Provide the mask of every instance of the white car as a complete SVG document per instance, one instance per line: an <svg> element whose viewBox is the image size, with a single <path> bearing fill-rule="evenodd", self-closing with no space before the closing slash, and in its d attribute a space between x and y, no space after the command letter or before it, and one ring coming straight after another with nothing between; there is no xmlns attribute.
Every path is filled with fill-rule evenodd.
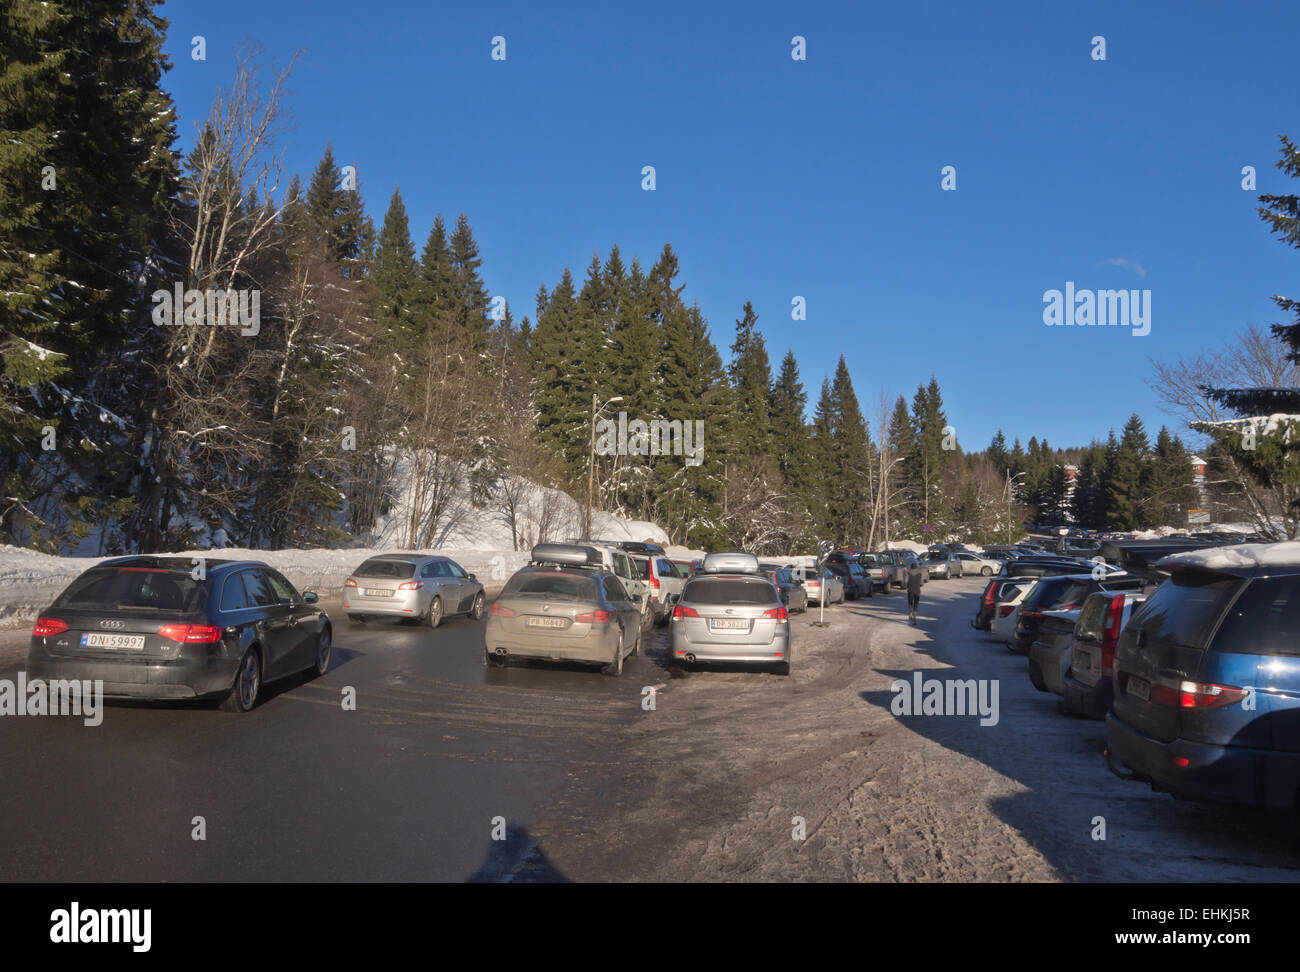
<svg viewBox="0 0 1300 972"><path fill-rule="evenodd" d="M962 574L977 574L987 577L999 572L1002 566L1002 561L986 558L976 554L967 552L960 552L955 554L962 563Z"/></svg>
<svg viewBox="0 0 1300 972"><path fill-rule="evenodd" d="M1010 646L1014 638L1019 606L1037 582L1038 578L1024 578L1018 589L1008 586L1003 589L1004 600L998 601L990 627L990 635L993 640Z"/></svg>
<svg viewBox="0 0 1300 972"><path fill-rule="evenodd" d="M825 605L845 602L845 591L842 581L833 573L827 569L823 568L821 581L815 575L815 571L805 571L805 578L802 582L809 603L822 603L823 594L825 594ZM800 568L796 567L794 576L798 577Z"/></svg>
<svg viewBox="0 0 1300 972"><path fill-rule="evenodd" d="M638 604L642 614L642 627L647 628L653 625L655 615L650 585L643 579L639 568L625 551L594 541L579 539L566 544L539 544L533 550L553 547L578 546L587 547L599 552L602 566L617 576L634 602Z"/></svg>

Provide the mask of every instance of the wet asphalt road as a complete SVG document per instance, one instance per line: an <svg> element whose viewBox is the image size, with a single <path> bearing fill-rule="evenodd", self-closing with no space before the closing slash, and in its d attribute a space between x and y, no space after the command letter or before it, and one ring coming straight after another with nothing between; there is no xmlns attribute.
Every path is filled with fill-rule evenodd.
<svg viewBox="0 0 1300 972"><path fill-rule="evenodd" d="M436 630L387 622L350 626L336 605L324 605L335 620L335 647L330 672L314 681L296 675L265 687L260 705L247 715L219 712L212 703L108 703L101 726L87 728L78 717L8 717L0 720L0 881L435 881L500 880L530 854L529 826L567 776L592 763L619 726L639 714L640 686L664 679L660 632L647 633L646 649L615 679L591 669L542 666L496 670L483 665L482 622L451 618ZM348 685L356 689L357 710L345 711L340 702ZM505 818L507 841L491 840L496 817ZM196 816L204 818L206 840L193 840ZM4 664L0 677L14 679L15 666Z"/></svg>

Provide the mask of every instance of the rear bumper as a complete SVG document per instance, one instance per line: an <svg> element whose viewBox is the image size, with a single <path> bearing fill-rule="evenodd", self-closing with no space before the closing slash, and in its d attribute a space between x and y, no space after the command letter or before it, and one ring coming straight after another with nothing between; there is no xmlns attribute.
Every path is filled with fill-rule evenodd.
<svg viewBox="0 0 1300 972"><path fill-rule="evenodd" d="M1105 719L1113 698L1112 678L1105 676L1101 677L1095 686L1089 685L1078 680L1068 673L1063 682L1062 691L1063 705L1068 711L1095 719Z"/></svg>
<svg viewBox="0 0 1300 972"><path fill-rule="evenodd" d="M54 654L34 646L28 650L27 679L103 681L103 695L109 698L161 699L183 699L225 693L233 685L240 660L219 654L198 653L182 654L173 659L143 658L89 658Z"/></svg>
<svg viewBox="0 0 1300 972"><path fill-rule="evenodd" d="M406 592L401 596L390 598L372 598L356 593L352 588L344 588L342 599L343 610L350 615L413 617L419 617L422 613L420 593L416 591ZM444 614L448 606L444 604Z"/></svg>
<svg viewBox="0 0 1300 972"><path fill-rule="evenodd" d="M1221 746L1176 739L1166 742L1149 737L1123 722L1113 712L1106 715L1107 743L1111 757L1132 770L1137 781L1149 783L1156 790L1172 793L1183 798L1210 802L1244 804L1270 809L1288 810L1294 807L1300 778L1300 753ZM1175 760L1187 760L1187 766L1178 766Z"/></svg>
<svg viewBox="0 0 1300 972"><path fill-rule="evenodd" d="M1029 656L1031 662L1037 663L1044 683L1048 691L1061 696L1062 690L1061 653L1058 649L1036 642L1030 647Z"/></svg>
<svg viewBox="0 0 1300 972"><path fill-rule="evenodd" d="M608 664L612 662L619 635L618 627L611 627L596 638L589 636L570 638L519 635L503 631L494 624L485 628L485 650L495 655L499 649L504 649L509 657L556 661L568 661L595 664Z"/></svg>
<svg viewBox="0 0 1300 972"><path fill-rule="evenodd" d="M673 661L686 661L689 654L697 662L760 664L772 664L791 661L790 639L787 625L784 631L779 631L772 641L765 645L743 644L731 644L716 642L694 642L675 631L671 639L670 656Z"/></svg>

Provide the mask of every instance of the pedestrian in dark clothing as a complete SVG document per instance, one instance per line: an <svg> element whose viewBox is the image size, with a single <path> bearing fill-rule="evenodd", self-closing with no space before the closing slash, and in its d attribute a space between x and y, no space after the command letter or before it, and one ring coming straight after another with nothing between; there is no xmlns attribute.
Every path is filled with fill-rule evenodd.
<svg viewBox="0 0 1300 972"><path fill-rule="evenodd" d="M907 585L907 593L909 612L909 619L912 624L916 624L920 598L921 587L926 582L925 571L918 561L910 563L906 573Z"/></svg>

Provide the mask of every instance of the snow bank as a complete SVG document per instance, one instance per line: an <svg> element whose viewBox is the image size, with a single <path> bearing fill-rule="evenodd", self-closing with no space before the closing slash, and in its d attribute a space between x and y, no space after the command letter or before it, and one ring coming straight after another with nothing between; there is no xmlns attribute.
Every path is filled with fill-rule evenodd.
<svg viewBox="0 0 1300 972"><path fill-rule="evenodd" d="M52 556L23 548L0 545L0 625L15 626L29 621L83 571L109 558ZM282 572L299 590L314 590L326 598L337 596L347 576L366 558L387 551L373 548L321 549L266 551L239 548L179 551L170 555L186 558L244 559L262 561ZM528 561L528 551L440 548L436 553L453 558L491 590L501 586L512 573Z"/></svg>
<svg viewBox="0 0 1300 972"><path fill-rule="evenodd" d="M1177 564L1216 570L1261 566L1300 566L1300 540L1276 543L1256 544L1240 544L1185 552L1172 555L1161 561L1162 566Z"/></svg>

